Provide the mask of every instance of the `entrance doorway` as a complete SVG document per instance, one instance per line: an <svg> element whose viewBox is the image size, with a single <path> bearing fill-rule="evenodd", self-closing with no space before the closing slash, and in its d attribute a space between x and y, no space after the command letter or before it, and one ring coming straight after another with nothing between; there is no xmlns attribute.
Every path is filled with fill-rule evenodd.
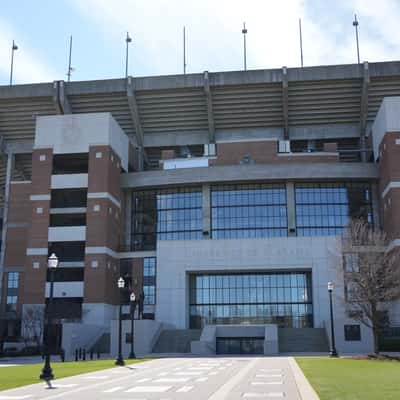
<svg viewBox="0 0 400 400"><path fill-rule="evenodd" d="M229 354L233 355L246 354L264 354L264 337L228 337L230 338L222 337L218 337L216 341L216 354Z"/></svg>

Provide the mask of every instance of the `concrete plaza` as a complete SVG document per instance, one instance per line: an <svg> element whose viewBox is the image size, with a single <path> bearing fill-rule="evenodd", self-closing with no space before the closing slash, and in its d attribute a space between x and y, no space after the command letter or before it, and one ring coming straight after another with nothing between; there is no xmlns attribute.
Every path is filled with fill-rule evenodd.
<svg viewBox="0 0 400 400"><path fill-rule="evenodd" d="M51 400L60 399L111 400L136 399L147 400L187 399L212 400L257 398L261 399L282 398L293 400L305 399L310 400L318 399L294 360L289 357L215 357L213 358L177 358L159 359L130 366L114 368L57 380L53 382L54 389L47 389L43 383L37 384L0 392L0 400Z"/></svg>

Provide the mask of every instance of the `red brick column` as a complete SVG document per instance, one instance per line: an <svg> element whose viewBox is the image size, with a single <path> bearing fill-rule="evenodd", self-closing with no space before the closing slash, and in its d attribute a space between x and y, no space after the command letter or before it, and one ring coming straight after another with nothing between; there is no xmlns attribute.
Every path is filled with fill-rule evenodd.
<svg viewBox="0 0 400 400"><path fill-rule="evenodd" d="M380 160L379 161L381 204L381 208L383 227L390 240L400 240L400 133L386 133L379 147Z"/></svg>
<svg viewBox="0 0 400 400"><path fill-rule="evenodd" d="M7 270L3 277L3 285L2 298L0 302L2 305L1 313L3 313L5 308L7 291L7 272L13 271L13 267L19 274L18 300L17 307L17 313L20 314L22 303L23 305L24 283L25 276L24 269L26 262L26 252L31 213L30 195L31 187L31 182L11 182L10 189L8 215L8 219L7 236L5 252L5 266Z"/></svg>
<svg viewBox="0 0 400 400"><path fill-rule="evenodd" d="M30 206L31 214L30 218L31 224L29 231L27 243L25 284L24 297L24 303L29 304L44 304L45 298L45 290L47 263L48 235L51 186L51 180L53 157L53 153L52 149L35 149L32 155L32 179L30 201Z"/></svg>
<svg viewBox="0 0 400 400"><path fill-rule="evenodd" d="M84 296L84 303L99 303L118 304L118 295L116 282L119 276L119 261L116 255L119 247L121 230L121 203L120 172L121 168L120 159L110 146L91 146L89 150L88 192L87 215Z"/></svg>

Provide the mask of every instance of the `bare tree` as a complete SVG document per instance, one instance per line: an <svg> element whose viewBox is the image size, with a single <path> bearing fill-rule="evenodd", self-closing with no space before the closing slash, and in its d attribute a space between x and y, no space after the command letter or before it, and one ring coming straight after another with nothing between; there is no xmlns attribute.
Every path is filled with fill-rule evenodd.
<svg viewBox="0 0 400 400"><path fill-rule="evenodd" d="M26 344L30 342L31 343L33 342L39 348L42 342L42 338L44 331L44 307L34 305L32 306L27 306L24 310L22 320L23 337Z"/></svg>
<svg viewBox="0 0 400 400"><path fill-rule="evenodd" d="M347 312L350 317L360 322L371 329L373 333L375 354L379 352L379 337L389 321L385 317L390 303L400 298L400 268L393 253L387 251L388 239L383 231L372 227L365 221L357 219L351 222L349 227L343 235L344 274L347 305Z"/></svg>

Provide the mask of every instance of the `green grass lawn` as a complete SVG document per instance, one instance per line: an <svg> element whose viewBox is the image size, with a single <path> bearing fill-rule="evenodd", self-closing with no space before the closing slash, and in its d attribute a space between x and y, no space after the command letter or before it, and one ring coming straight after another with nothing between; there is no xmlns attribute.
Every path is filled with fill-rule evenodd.
<svg viewBox="0 0 400 400"><path fill-rule="evenodd" d="M33 364L29 365L2 367L0 369L0 391L40 382L39 375L40 375L43 364ZM98 360L94 361L68 362L63 363L59 362L51 363L53 373L56 379L100 370L115 367L115 360ZM139 362L146 361L145 359L139 359L137 360L125 360L126 364L131 364Z"/></svg>
<svg viewBox="0 0 400 400"><path fill-rule="evenodd" d="M361 360L343 359L317 358L301 358L296 358L297 362L322 400L396 400L400 399L400 362L394 361Z"/></svg>

